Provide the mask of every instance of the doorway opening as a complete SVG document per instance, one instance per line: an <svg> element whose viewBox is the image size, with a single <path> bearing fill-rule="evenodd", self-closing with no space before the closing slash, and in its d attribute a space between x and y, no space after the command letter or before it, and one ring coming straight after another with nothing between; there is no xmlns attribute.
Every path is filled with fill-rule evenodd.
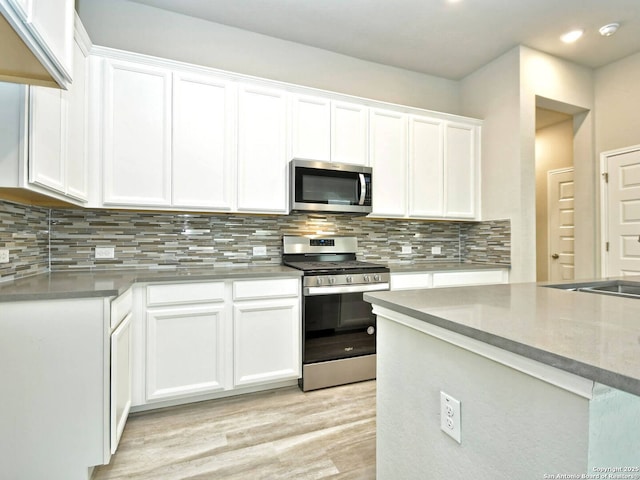
<svg viewBox="0 0 640 480"><path fill-rule="evenodd" d="M574 134L573 115L537 106L536 113L535 159L536 183L536 273L537 281L552 281L569 280L573 278L574 253L574 211L573 192Z"/></svg>

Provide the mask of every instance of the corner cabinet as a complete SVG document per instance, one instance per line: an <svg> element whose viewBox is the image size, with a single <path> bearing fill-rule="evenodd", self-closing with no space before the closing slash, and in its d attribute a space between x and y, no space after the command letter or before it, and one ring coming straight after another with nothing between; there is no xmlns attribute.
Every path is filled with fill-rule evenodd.
<svg viewBox="0 0 640 480"><path fill-rule="evenodd" d="M86 47L80 42L74 42L74 81L67 90L36 86L26 86L6 83L0 84L0 97L3 107L0 115L6 128L0 137L2 148L13 155L13 159L0 165L0 186L23 189L77 205L84 205L88 199L89 183L87 147L87 94L88 62L86 56Z"/></svg>
<svg viewBox="0 0 640 480"><path fill-rule="evenodd" d="M45 86L67 88L75 77L73 73L73 43L75 4L74 0L0 0L0 13L3 17L1 30L3 41L8 42L8 46L21 54L17 59L10 55L0 59L0 80ZM23 46L27 47L28 51Z"/></svg>

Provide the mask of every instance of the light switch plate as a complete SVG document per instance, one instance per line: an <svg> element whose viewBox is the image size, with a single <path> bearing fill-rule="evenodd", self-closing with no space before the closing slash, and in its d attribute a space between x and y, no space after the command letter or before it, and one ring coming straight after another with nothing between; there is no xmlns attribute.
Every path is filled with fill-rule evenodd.
<svg viewBox="0 0 640 480"><path fill-rule="evenodd" d="M0 264L8 263L10 262L10 258L9 251L8 249L0 249Z"/></svg>
<svg viewBox="0 0 640 480"><path fill-rule="evenodd" d="M402 253L405 254L411 254L412 252L412 247L410 246L402 246Z"/></svg>
<svg viewBox="0 0 640 480"><path fill-rule="evenodd" d="M442 253L442 247L440 246L435 246L431 248L431 253L435 255L438 255Z"/></svg>
<svg viewBox="0 0 640 480"><path fill-rule="evenodd" d="M115 250L114 247L96 247L95 250L95 258L98 259L113 259Z"/></svg>

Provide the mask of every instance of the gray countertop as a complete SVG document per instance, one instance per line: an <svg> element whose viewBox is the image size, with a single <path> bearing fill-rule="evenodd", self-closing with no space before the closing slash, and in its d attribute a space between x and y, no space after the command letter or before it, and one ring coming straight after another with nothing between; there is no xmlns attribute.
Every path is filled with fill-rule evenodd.
<svg viewBox="0 0 640 480"><path fill-rule="evenodd" d="M640 395L640 300L551 288L532 283L377 292L366 293L364 297L369 302L506 350L621 390ZM640 277L626 277L625 280L640 281Z"/></svg>
<svg viewBox="0 0 640 480"><path fill-rule="evenodd" d="M302 271L279 265L269 266L219 267L191 267L108 270L59 271L32 276L0 284L0 302L13 301L27 301L51 299L62 299L117 296L136 283L199 281L252 278L268 278L302 276Z"/></svg>
<svg viewBox="0 0 640 480"><path fill-rule="evenodd" d="M280 265L267 265L263 266L219 267L163 267L124 269L62 270L0 283L0 302L9 301L22 301L52 299L115 296L121 294L134 283L198 281L259 277L302 276L301 271ZM431 271L490 269L495 268L508 268L508 265L481 264L452 262L424 262L407 264L388 264L392 273Z"/></svg>

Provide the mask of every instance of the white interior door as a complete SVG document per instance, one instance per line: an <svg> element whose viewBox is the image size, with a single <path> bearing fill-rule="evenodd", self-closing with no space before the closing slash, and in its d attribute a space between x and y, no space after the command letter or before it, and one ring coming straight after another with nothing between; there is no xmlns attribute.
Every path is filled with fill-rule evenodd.
<svg viewBox="0 0 640 480"><path fill-rule="evenodd" d="M605 193L603 201L605 224L603 228L609 248L605 253L603 264L603 273L608 276L615 276L636 275L640 274L640 149L636 149L619 154L605 157L605 171L608 171L608 181L605 185Z"/></svg>
<svg viewBox="0 0 640 480"><path fill-rule="evenodd" d="M574 280L574 175L573 168L550 170L547 177L548 185L548 221L549 243L549 281Z"/></svg>

